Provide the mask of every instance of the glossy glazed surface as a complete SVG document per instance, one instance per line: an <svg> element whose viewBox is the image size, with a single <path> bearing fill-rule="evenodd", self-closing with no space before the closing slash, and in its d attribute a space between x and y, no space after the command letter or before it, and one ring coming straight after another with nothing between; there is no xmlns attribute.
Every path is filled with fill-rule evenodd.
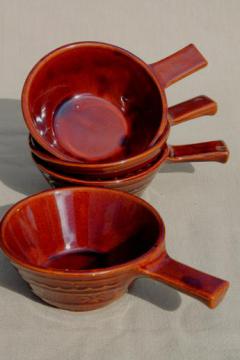
<svg viewBox="0 0 240 360"><path fill-rule="evenodd" d="M207 66L207 61L199 51L193 44L189 44L189 45L173 54L164 59L151 64L151 67L156 75L162 87L166 88L185 77L202 68Z"/></svg>
<svg viewBox="0 0 240 360"><path fill-rule="evenodd" d="M189 45L169 57L149 66L132 54L123 49L108 44L89 42L67 45L55 50L43 58L33 69L26 80L22 94L22 107L25 120L32 136L49 152L62 160L86 162L110 162L130 158L142 153L157 142L159 138L165 131L165 141L168 134L165 130L168 124L167 106L164 89L167 85L176 81L207 65L206 61L193 44ZM83 109L87 107L85 94L96 101L87 116ZM66 110L66 104L75 103L77 99L84 97L80 107ZM114 123L113 128L108 127L108 122ZM98 118L104 119L103 123L99 124ZM64 108L64 116L58 116ZM82 130L79 141L77 136ZM85 137L85 131L90 135ZM163 77L169 81L162 81Z"/></svg>
<svg viewBox="0 0 240 360"><path fill-rule="evenodd" d="M123 157L126 151L125 147L129 137L129 127L122 112L110 102L100 97L95 96L91 94L81 94L67 100L59 105L54 117L54 129L59 145L75 157L93 161L97 161L106 158Z"/></svg>
<svg viewBox="0 0 240 360"><path fill-rule="evenodd" d="M227 163L229 156L229 150L225 142L221 140L214 140L216 141L211 141L200 143L181 145L169 146L170 158L171 162L189 162L193 161L196 162L209 161L213 161L221 163Z"/></svg>
<svg viewBox="0 0 240 360"><path fill-rule="evenodd" d="M62 173L73 175L81 175L86 176L93 179L102 178L108 178L112 177L126 176L129 172L133 172L143 168L149 163L153 162L160 153L164 145L165 137L167 137L169 133L170 128L168 125L163 136L159 140L157 144L143 153L136 156L118 162L100 163L96 163L92 164L88 163L68 162L68 161L61 160L53 156L45 150L30 136L29 139L29 144L31 152L39 159L48 164L48 166Z"/></svg>
<svg viewBox="0 0 240 360"><path fill-rule="evenodd" d="M140 196L153 179L160 165L165 162L168 156L169 151L166 145L163 150L154 162L147 165L142 169L138 170L132 174L131 173L120 178L107 179L88 179L85 177L77 176L71 177L63 173L60 173L55 171L45 163L33 155L33 159L37 166L51 186L55 187L72 186L82 186L99 187L106 188L115 189L134 194Z"/></svg>
<svg viewBox="0 0 240 360"><path fill-rule="evenodd" d="M23 278L29 283L35 293L47 302L58 307L71 310L90 310L106 305L125 293L129 285L138 275L138 261L145 263L147 259L157 256L163 249L155 249L155 244L162 244L164 229L158 214L142 201L121 193L108 190L70 188L62 190L47 191L24 200L15 206L4 218L1 227L1 247L18 269Z"/></svg>
<svg viewBox="0 0 240 360"><path fill-rule="evenodd" d="M153 215L143 206L134 204L128 199L120 197L117 192L112 194L90 191L59 191L47 195L43 195L21 207L21 216L16 212L4 230L4 236L11 239L8 250L14 252L18 260L25 261L30 265L60 270L67 272L115 266L132 260L142 255L152 247L158 237L158 223ZM21 244L18 243L21 238Z"/></svg>
<svg viewBox="0 0 240 360"><path fill-rule="evenodd" d="M146 151L140 154L130 158L115 162L103 163L91 163L93 164L86 163L70 162L58 159L44 150L31 136L29 143L31 150L36 156L49 164L53 169L68 174L80 174L95 178L102 177L100 178L122 176L131 170L134 171L146 165L149 161L153 161L155 157L159 154L163 145L169 134L170 128L170 123L173 125L202 116L215 114L217 110L217 104L209 98L205 96L199 96L173 106L168 109L168 114L169 122L155 145Z"/></svg>
<svg viewBox="0 0 240 360"><path fill-rule="evenodd" d="M115 177L106 179L99 176L99 178L92 178L81 174L70 176L63 171L59 171L53 167L46 161L33 154L32 153L33 159L40 170L51 186L55 187L72 186L92 186L110 188L116 189L132 193L140 196L153 179L160 166L167 160L174 163L181 162L185 162L214 161L224 163L228 160L229 152L226 145L223 141L217 140L219 141L213 141L194 144L171 146L165 144L163 149L159 155L154 160L143 167L135 171L127 173L121 177Z"/></svg>
<svg viewBox="0 0 240 360"><path fill-rule="evenodd" d="M197 118L203 116L216 114L217 110L217 103L208 97L203 95L201 95L173 106L168 109L168 114L169 122L173 125L177 125L183 122Z"/></svg>
<svg viewBox="0 0 240 360"><path fill-rule="evenodd" d="M87 162L118 159L125 158L144 151L155 137L161 123L163 114L163 102L159 90L149 69L133 55L122 49L110 45L98 43L76 43L56 50L49 54L38 63L32 71L26 81L23 92L23 112L31 133L49 151L63 159L78 159Z"/></svg>
<svg viewBox="0 0 240 360"><path fill-rule="evenodd" d="M128 194L111 190L92 188L66 188L59 190L46 191L22 200L9 210L2 220L0 231L0 244L2 249L19 271L21 275L30 285L35 293L47 302L58 307L71 310L89 310L103 306L113 301L125 293L130 283L137 277L146 276L166 283L201 300L210 307L215 307L223 297L228 287L228 282L203 273L169 258L166 252L164 240L164 224L158 213L148 204L144 201Z"/></svg>

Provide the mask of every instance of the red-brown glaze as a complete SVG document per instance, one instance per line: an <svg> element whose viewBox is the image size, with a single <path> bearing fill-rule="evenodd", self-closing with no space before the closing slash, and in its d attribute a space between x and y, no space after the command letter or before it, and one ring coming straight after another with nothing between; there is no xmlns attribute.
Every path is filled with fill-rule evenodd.
<svg viewBox="0 0 240 360"><path fill-rule="evenodd" d="M84 178L80 176L71 177L63 173L59 173L48 167L48 164L40 160L35 156L32 157L41 172L52 187L75 186L98 187L106 188L115 189L134 194L140 196L153 179L160 165L167 160L169 151L167 145L162 152L154 162L147 165L144 168L139 170L132 174L131 173L121 178L117 178L105 180L99 179L89 179L85 177Z"/></svg>
<svg viewBox="0 0 240 360"><path fill-rule="evenodd" d="M136 57L124 50L111 45L91 42L84 42L64 46L52 52L39 61L30 73L25 83L22 95L22 107L25 120L33 137L48 151L63 160L76 160L90 162L106 160L110 161L123 159L142 152L146 149L155 137L164 117L162 110L166 111L165 96L161 91L156 80L149 67ZM94 111L83 116L73 116L73 111L66 111L59 121L59 111L66 110L66 105L72 99L81 98L84 94L89 96L91 102L95 99ZM86 136L82 148L77 142L75 133L83 129L83 122L85 123L84 127L91 127L91 139ZM115 122L111 146L109 146L108 133L111 137L111 129L106 129L111 121ZM96 151L92 153L87 146L90 140L90 145L96 143ZM98 120L107 116L109 120L105 120L101 129ZM86 106L86 96L81 106ZM70 146L74 133L74 144ZM80 141L85 136L81 134Z"/></svg>
<svg viewBox="0 0 240 360"><path fill-rule="evenodd" d="M30 132L37 142L50 153L62 160L85 162L112 162L124 159L130 160L129 166L134 156L141 153L141 157L132 161L139 160L151 155L156 149L148 148L157 142L161 135L161 140L158 144L158 149L167 138L168 118L166 98L164 90L165 86L197 70L206 64L205 60L194 46L190 45L155 65L149 66L132 54L120 48L108 44L88 42L67 45L55 50L40 60L30 73L25 83L22 94L22 107L25 120ZM100 127L95 115L84 119L85 127L92 128L91 137L85 138L81 148L81 141L78 142L76 133L80 133L83 121L67 112L58 125L58 111L71 99L82 96L84 94L103 100L105 105L96 108L98 118L103 118L106 111L112 115L107 118L117 123L113 127L114 131L108 128L106 133L107 124ZM96 143L96 149L89 151L89 145ZM168 82L159 81L163 76L168 79ZM84 137L82 133L80 140Z"/></svg>
<svg viewBox="0 0 240 360"><path fill-rule="evenodd" d="M156 280L162 281L167 284L181 291L199 299L211 308L215 308L223 298L229 286L228 282L197 270L190 267L170 258L166 251L162 256L161 261L157 260L143 267L143 274L147 275Z"/></svg>
<svg viewBox="0 0 240 360"><path fill-rule="evenodd" d="M130 171L135 171L145 166L150 162L151 162L158 156L162 149L164 145L165 137L169 137L168 136L170 128L168 124L163 135L155 145L146 151L140 154L130 158L119 161L102 163L86 163L72 162L61 160L55 157L49 153L44 149L30 136L29 141L29 145L32 153L45 162L47 162L51 168L54 168L59 171L68 174L84 175L94 178L106 178L118 176L123 176Z"/></svg>
<svg viewBox="0 0 240 360"><path fill-rule="evenodd" d="M54 129L59 145L74 157L84 159L89 162L96 161L100 161L104 159L124 155L124 144L129 138L129 129L123 113L116 106L102 98L87 94L81 94L65 101L60 105L55 114L54 119Z"/></svg>
<svg viewBox="0 0 240 360"><path fill-rule="evenodd" d="M173 162L188 162L195 161L193 162L210 161L214 161L222 163L226 163L229 157L229 151L225 142L219 140L217 141L212 141L194 144L181 145L169 146L169 160Z"/></svg>
<svg viewBox="0 0 240 360"><path fill-rule="evenodd" d="M40 159L35 155L33 155L33 159L40 170L51 186L55 187L72 186L89 186L116 189L134 194L140 196L153 179L160 166L167 160L171 162L207 161L226 162L229 154L225 143L221 141L212 141L214 142L209 142L187 145L169 146L165 145L162 151L157 158L142 168L132 173L127 173L122 177L118 177L107 179L94 179L81 175L76 175L71 177L67 174L63 172L58 172L47 163Z"/></svg>
<svg viewBox="0 0 240 360"><path fill-rule="evenodd" d="M150 65L151 66L157 77L162 87L166 88L174 83L200 69L207 66L207 61L193 44L191 44L186 47L171 55L166 58L155 63Z"/></svg>
<svg viewBox="0 0 240 360"><path fill-rule="evenodd" d="M132 281L137 277L148 276L164 282L203 301L210 307L217 306L228 286L228 282L200 272L170 259L166 255L164 236L164 224L158 213L148 204L142 200L126 193L110 190L94 188L65 188L60 190L51 190L34 195L19 202L9 210L2 220L0 231L0 247L18 269L21 275L30 285L34 293L50 304L67 310L92 310L106 305L123 295Z"/></svg>
<svg viewBox="0 0 240 360"><path fill-rule="evenodd" d="M143 167L150 161L153 161L160 152L165 140L168 136L170 128L169 123L165 130L155 145L143 153L127 159L120 161L108 163L91 163L93 164L86 163L70 162L57 159L43 149L34 139L30 137L29 144L32 152L40 159L47 163L54 170L68 174L84 175L94 178L98 177L105 178L125 175L129 171L134 171ZM173 124L192 119L198 116L211 115L216 111L216 103L212 100L205 96L199 96L188 101L181 103L169 108L169 120Z"/></svg>
<svg viewBox="0 0 240 360"><path fill-rule="evenodd" d="M216 102L211 99L210 98L203 95L202 96L198 96L189 100L173 106L169 108L168 109L168 115L171 125L176 125L186 121L194 119L203 116L210 115L214 115L217 111L217 106Z"/></svg>
<svg viewBox="0 0 240 360"><path fill-rule="evenodd" d="M48 277L41 276L40 274L27 271L19 266L17 266L19 272L22 277L31 287L33 292L44 301L49 304L62 309L73 311L88 311L97 309L106 306L124 295L128 290L129 285L135 280L137 276L135 271L129 270L116 272L112 274L110 273L100 274L95 277L94 272L89 276L82 274L79 276L70 277L49 275Z"/></svg>

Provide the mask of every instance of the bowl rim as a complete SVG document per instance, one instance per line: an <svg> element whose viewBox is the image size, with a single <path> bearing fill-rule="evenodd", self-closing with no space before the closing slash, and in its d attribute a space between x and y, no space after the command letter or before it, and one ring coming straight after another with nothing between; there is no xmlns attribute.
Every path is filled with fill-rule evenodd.
<svg viewBox="0 0 240 360"><path fill-rule="evenodd" d="M113 49L121 53L130 58L144 68L155 84L158 89L162 105L162 115L160 120L158 129L155 135L149 144L150 148L154 145L157 140L164 129L168 121L167 116L167 103L166 96L164 90L161 86L151 67L138 57L127 50L115 45L109 43L93 41L84 41L80 42L75 42L63 45L51 51L41 58L33 67L30 71L25 81L22 89L21 100L21 105L24 119L27 126L30 132L34 138L42 147L55 156L63 160L70 159L71 157L70 155L62 156L62 153L51 146L49 142L40 135L32 120L29 101L29 94L32 83L34 80L35 76L48 61L62 53L66 52L70 49L82 47L94 47L98 46L102 48ZM146 151L124 160L134 161L133 159L137 156L142 156ZM71 158L73 161L78 159ZM145 149L148 150L149 148Z"/></svg>
<svg viewBox="0 0 240 360"><path fill-rule="evenodd" d="M77 179L67 174L62 175L60 173L50 169L43 165L38 163L35 159L36 155L32 156L33 160L39 169L45 173L57 178L63 181L71 182L77 184L81 184L81 186L89 186L90 183L96 187L100 184L107 186L110 186L114 184L118 185L127 184L130 182L139 180L150 174L155 170L163 163L166 161L169 154L169 148L167 144L165 144L164 148L160 154L159 153L159 158L151 163L146 169L130 176L124 176L119 179L108 180L102 179L103 180L88 179L90 180L82 179Z"/></svg>
<svg viewBox="0 0 240 360"><path fill-rule="evenodd" d="M111 275L120 272L132 270L137 271L137 268L142 265L150 262L165 251L165 225L163 219L155 208L143 199L128 193L113 189L106 189L94 187L64 187L60 189L48 189L32 195L19 201L8 210L3 217L0 224L0 248L13 264L27 271L38 273L44 276L49 277L79 278L88 276L90 277L101 276L107 274ZM112 192L120 196L125 197L143 206L148 209L157 221L159 231L158 236L153 245L150 249L140 256L134 259L121 264L109 267L75 271L68 271L66 272L62 270L53 268L43 268L36 265L32 265L25 261L18 259L14 253L8 250L4 240L4 230L6 225L11 218L12 215L18 210L20 206L32 201L34 199L39 198L58 192L63 192L65 191L82 192L86 191L95 192Z"/></svg>
<svg viewBox="0 0 240 360"><path fill-rule="evenodd" d="M98 169L100 171L108 169L109 171L115 167L123 166L123 169L118 169L121 171L125 170L124 165L128 165L129 162L128 159L131 159L133 163L132 166L134 166L134 161L149 155L149 154L154 153L157 148L161 149L168 136L170 132L170 125L168 122L166 126L163 133L156 143L150 148L141 153L131 157L117 161L110 162L92 163L76 162L64 160L58 158L49 153L43 148L46 153L42 152L41 149L37 149L36 146L41 146L32 135L33 134L29 133L28 142L31 152L43 159L45 161L49 161L53 163L53 164L57 164L63 166L74 168L75 167L86 170ZM130 167L125 168L129 169Z"/></svg>

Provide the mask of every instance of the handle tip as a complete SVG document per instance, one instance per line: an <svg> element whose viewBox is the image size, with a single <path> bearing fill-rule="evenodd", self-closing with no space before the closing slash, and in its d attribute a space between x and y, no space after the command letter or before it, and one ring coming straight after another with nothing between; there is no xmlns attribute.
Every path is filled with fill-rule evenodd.
<svg viewBox="0 0 240 360"><path fill-rule="evenodd" d="M225 142L221 140L220 142L219 140L219 145L216 146L216 151L219 152L219 160L217 160L221 163L226 163L228 161L230 154L229 150Z"/></svg>
<svg viewBox="0 0 240 360"><path fill-rule="evenodd" d="M165 89L174 83L208 65L207 61L194 44L190 44L173 54L165 58L150 65L161 86Z"/></svg>
<svg viewBox="0 0 240 360"><path fill-rule="evenodd" d="M205 95L201 95L197 97L196 96L196 100L201 104L202 102L203 106L203 110L205 110L204 116L205 115L209 115L211 116L216 114L218 110L218 106L217 102L212 99L209 97Z"/></svg>
<svg viewBox="0 0 240 360"><path fill-rule="evenodd" d="M198 53L199 57L200 60L201 58L202 62L202 67L208 66L208 61L202 54L196 46L196 45L192 43L190 44L185 48L193 49L191 50L195 52L193 53Z"/></svg>
<svg viewBox="0 0 240 360"><path fill-rule="evenodd" d="M207 306L212 309L216 308L221 302L225 296L225 295L229 288L230 284L228 281L223 280L221 284L214 294L206 303Z"/></svg>
<svg viewBox="0 0 240 360"><path fill-rule="evenodd" d="M175 163L180 162L192 162L213 161L221 163L226 163L229 158L229 150L225 142L221 140L214 140L216 141L211 141L200 143L184 145L168 145L169 151L168 160Z"/></svg>

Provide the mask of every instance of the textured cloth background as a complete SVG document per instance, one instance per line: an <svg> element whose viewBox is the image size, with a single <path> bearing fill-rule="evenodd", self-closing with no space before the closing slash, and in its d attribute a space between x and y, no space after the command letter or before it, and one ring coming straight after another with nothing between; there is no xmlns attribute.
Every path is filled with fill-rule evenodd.
<svg viewBox="0 0 240 360"><path fill-rule="evenodd" d="M12 204L28 195L47 188L47 184L32 163L27 148L27 133L21 114L19 98L24 79L33 64L47 52L62 44L79 40L96 40L114 43L131 51L149 63L164 57L192 42L196 44L209 61L207 68L176 84L167 90L168 101L170 105L204 93L219 102L219 111L217 115L186 123L172 129L170 143L188 143L223 138L230 146L231 156L229 164L201 163L166 166L161 169L144 196L163 216L167 230L167 246L170 254L177 259L202 270L230 280L231 287L223 303L215 310L210 310L202 304L159 283L144 279L137 281L128 294L113 305L97 311L84 313L73 313L56 309L42 303L31 292L1 253L0 258L0 359L13 360L88 360L92 359L139 360L143 359L232 360L240 359L240 220L239 216L240 198L239 162L240 158L239 137L240 127L239 110L240 49L239 45L240 27L239 22L240 2L229 0L182 1L162 0L104 0L98 1L28 0L0 0L0 196L1 215Z"/></svg>

